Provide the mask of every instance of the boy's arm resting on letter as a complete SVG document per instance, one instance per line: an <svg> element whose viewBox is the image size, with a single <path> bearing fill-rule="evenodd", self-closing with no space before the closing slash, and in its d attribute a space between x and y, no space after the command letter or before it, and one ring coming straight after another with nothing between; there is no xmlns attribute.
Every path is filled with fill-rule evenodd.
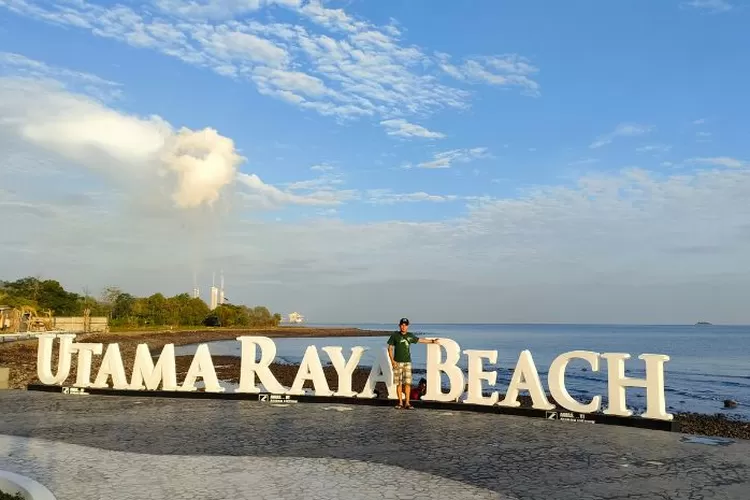
<svg viewBox="0 0 750 500"><path fill-rule="evenodd" d="M394 348L393 344L389 345L387 350L390 361L393 366L395 366L395 362L393 354Z"/></svg>
<svg viewBox="0 0 750 500"><path fill-rule="evenodd" d="M438 343L439 343L439 340L435 338L430 339L424 338L418 338L417 343L431 344Z"/></svg>

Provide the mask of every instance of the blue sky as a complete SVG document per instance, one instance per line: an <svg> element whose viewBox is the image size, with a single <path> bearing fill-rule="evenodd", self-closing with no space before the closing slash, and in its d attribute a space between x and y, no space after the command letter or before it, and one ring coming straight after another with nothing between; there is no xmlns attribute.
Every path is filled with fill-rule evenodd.
<svg viewBox="0 0 750 500"><path fill-rule="evenodd" d="M118 6L81 0L62 2L0 1L0 137L6 172L35 185L35 190L1 188L8 223L28 215L47 237L5 241L3 275L43 274L58 277L70 287L96 289L115 283L136 293L177 293L192 288L193 271L206 283L211 271L226 270L235 302L264 303L281 312L299 310L317 321L385 321L412 311L428 321L605 321L634 322L750 321L736 294L750 291L750 275L741 269L743 252L750 243L744 195L750 192L748 152L750 5L740 0L569 2L410 2L265 0L127 1ZM70 252L46 253L51 241L73 251L77 264L64 260Z"/></svg>

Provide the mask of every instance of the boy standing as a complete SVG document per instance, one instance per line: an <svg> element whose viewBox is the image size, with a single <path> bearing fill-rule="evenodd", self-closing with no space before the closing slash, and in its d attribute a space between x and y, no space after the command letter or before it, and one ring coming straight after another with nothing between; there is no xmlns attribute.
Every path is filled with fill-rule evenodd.
<svg viewBox="0 0 750 500"><path fill-rule="evenodd" d="M413 409L410 403L410 391L412 379L410 344L415 343L433 344L438 343L438 339L422 339L417 337L408 331L409 321L407 318L402 318L399 323L400 332L395 332L388 338L388 352L393 368L398 402L397 409Z"/></svg>

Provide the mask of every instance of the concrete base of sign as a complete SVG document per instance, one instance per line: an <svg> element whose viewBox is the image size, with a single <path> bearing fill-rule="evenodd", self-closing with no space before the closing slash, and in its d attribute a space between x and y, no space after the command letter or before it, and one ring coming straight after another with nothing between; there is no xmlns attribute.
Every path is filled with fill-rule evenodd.
<svg viewBox="0 0 750 500"><path fill-rule="evenodd" d="M242 400L258 401L265 404L288 403L310 403L389 406L394 405L394 400L383 398L367 398L332 396L295 395L264 393L256 394L223 392L219 393L198 391L170 391L150 390L139 391L98 388L81 388L69 386L31 384L26 387L30 391L50 392L84 396L89 394L96 395L142 397ZM563 409L550 411L530 408L480 405L455 402L412 401L412 405L416 408L501 414L580 423L614 425L674 432L679 432L678 422L649 419L638 417L625 417L595 413L588 414L572 412Z"/></svg>
<svg viewBox="0 0 750 500"><path fill-rule="evenodd" d="M54 495L45 487L37 482L27 477L7 471L0 470L0 491L7 494L14 495L19 493L24 500L56 500Z"/></svg>
<svg viewBox="0 0 750 500"><path fill-rule="evenodd" d="M7 389L9 388L9 378L10 372L9 368L1 367L0 368L0 390Z"/></svg>

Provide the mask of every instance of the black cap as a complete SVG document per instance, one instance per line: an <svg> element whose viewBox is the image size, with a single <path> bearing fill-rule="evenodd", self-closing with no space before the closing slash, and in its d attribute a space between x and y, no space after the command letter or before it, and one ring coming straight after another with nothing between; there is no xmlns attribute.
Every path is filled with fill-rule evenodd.
<svg viewBox="0 0 750 500"><path fill-rule="evenodd" d="M399 322L399 325L403 324L408 325L409 325L409 321L408 318L401 318Z"/></svg>

